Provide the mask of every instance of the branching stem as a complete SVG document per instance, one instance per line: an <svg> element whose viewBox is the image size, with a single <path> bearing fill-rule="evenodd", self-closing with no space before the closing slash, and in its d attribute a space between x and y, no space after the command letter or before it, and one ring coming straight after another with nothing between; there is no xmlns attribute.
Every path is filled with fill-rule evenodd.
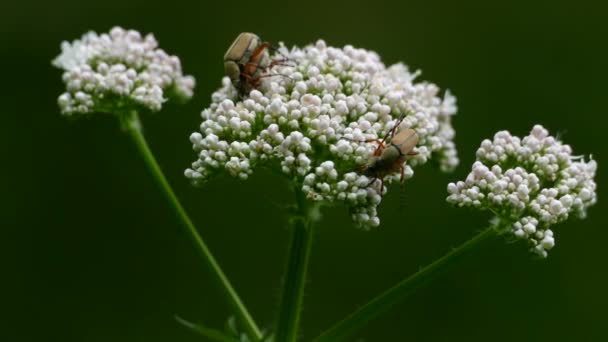
<svg viewBox="0 0 608 342"><path fill-rule="evenodd" d="M147 168L157 184L167 202L182 226L184 227L188 237L193 243L197 251L206 263L213 277L221 289L230 305L233 312L240 322L248 335L252 340L257 341L262 338L262 334L250 314L212 254L177 198L150 150L142 132L141 124L138 115L135 111L131 111L120 116L123 129L127 132L143 159Z"/></svg>

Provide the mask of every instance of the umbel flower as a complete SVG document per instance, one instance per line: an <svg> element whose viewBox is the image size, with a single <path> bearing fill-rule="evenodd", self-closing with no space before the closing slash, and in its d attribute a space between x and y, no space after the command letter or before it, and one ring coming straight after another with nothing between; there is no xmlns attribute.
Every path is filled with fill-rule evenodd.
<svg viewBox="0 0 608 342"><path fill-rule="evenodd" d="M448 202L461 206L492 210L502 219L509 223L508 233L517 239L526 239L531 247L531 251L545 258L548 252L555 244L553 233L550 227L555 224L563 222L573 215L580 218L585 218L587 208L596 203L596 184L594 180L597 164L593 159L586 162L582 156L573 156L571 147L550 136L547 130L536 124L528 136L521 139L512 135L507 131L501 131L495 134L493 141L485 139L477 151L477 159L465 181L448 184Z"/></svg>
<svg viewBox="0 0 608 342"><path fill-rule="evenodd" d="M115 27L108 33L99 35L94 32L85 33L80 40L62 43L62 53L53 61L53 65L64 70L63 80L66 85L66 92L59 97L58 103L63 114L70 115L77 113L108 112L115 113L132 109L159 111L167 98L190 99L195 83L193 76L183 76L179 58L168 54L158 47L158 43L151 33L144 37L137 31Z"/></svg>
<svg viewBox="0 0 608 342"><path fill-rule="evenodd" d="M189 136L198 158L184 173L194 184L201 185L218 173L225 172L245 180L257 166L276 167L299 187L309 200L330 204L341 202L349 206L354 220L363 227L376 226L380 223L376 210L385 189L380 189L380 181L370 185L371 179L357 172L357 166L366 163L378 144L366 140L383 138L401 116L405 116L398 129L411 128L418 134L419 142L414 151L418 154L405 160L404 179L413 177L413 167L435 158L442 170L451 171L458 163L453 139L454 131L451 125L451 116L456 113L455 99L448 91L440 98L438 86L427 82L414 82L419 72L412 73L401 63L386 67L375 52L348 46L341 48L329 47L321 39L313 45L288 49L282 46L272 58L287 60L286 64L273 67L261 81L259 86L242 99L227 77L223 79L221 88L212 94L212 103L201 115L203 120L199 131ZM400 179L400 173L386 178L387 182Z"/></svg>

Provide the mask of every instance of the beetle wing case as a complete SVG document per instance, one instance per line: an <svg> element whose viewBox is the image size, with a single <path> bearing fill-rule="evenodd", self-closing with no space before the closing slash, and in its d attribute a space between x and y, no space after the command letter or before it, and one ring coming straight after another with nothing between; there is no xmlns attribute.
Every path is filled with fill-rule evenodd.
<svg viewBox="0 0 608 342"><path fill-rule="evenodd" d="M237 37L229 48L226 52L224 56L224 61L233 61L242 64L246 63L249 59L252 51L256 48L260 41L258 36L252 33L247 32L243 32Z"/></svg>
<svg viewBox="0 0 608 342"><path fill-rule="evenodd" d="M408 129L403 129L398 132L391 140L391 144L397 146L402 154L407 154L412 151L414 147L418 144L419 138L417 133L413 129L407 128Z"/></svg>

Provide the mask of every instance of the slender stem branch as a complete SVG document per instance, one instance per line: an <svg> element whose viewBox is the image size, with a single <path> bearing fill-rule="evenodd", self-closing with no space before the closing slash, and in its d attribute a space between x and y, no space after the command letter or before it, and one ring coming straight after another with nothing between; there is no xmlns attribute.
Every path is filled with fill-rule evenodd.
<svg viewBox="0 0 608 342"><path fill-rule="evenodd" d="M439 259L426 266L370 301L342 320L313 340L313 342L339 341L347 337L358 329L362 327L369 321L388 310L400 301L412 294L419 288L440 274L461 257L467 254L483 244L483 242L498 235L497 230L495 226L491 226L478 234L458 247L453 249L448 253Z"/></svg>
<svg viewBox="0 0 608 342"><path fill-rule="evenodd" d="M143 158L146 165L172 210L186 231L198 252L206 262L213 276L224 293L234 313L242 324L247 333L255 342L262 338L262 334L243 303L200 235L177 198L160 168L147 144L142 132L141 125L137 113L134 111L122 114L121 121L123 127L131 138L137 149Z"/></svg>
<svg viewBox="0 0 608 342"><path fill-rule="evenodd" d="M297 202L297 212L290 232L291 236L283 283L283 287L277 321L277 327L275 341L280 342L293 342L297 340L297 336L300 318L307 271L313 236L313 228L314 222L318 216L317 207L307 205L307 201L301 193L296 190Z"/></svg>

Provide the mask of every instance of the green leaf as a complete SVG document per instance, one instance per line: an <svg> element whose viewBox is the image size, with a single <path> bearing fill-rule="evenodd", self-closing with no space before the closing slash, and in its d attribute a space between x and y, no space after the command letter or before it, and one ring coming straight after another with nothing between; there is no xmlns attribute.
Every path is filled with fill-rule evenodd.
<svg viewBox="0 0 608 342"><path fill-rule="evenodd" d="M274 333L272 333L268 332L263 335L262 342L273 342L275 341L274 337Z"/></svg>
<svg viewBox="0 0 608 342"><path fill-rule="evenodd" d="M176 321L192 331L197 333L208 338L213 341L226 342L239 342L239 340L233 337L227 335L221 331L203 326L203 325L192 323L181 318L177 316L175 316Z"/></svg>
<svg viewBox="0 0 608 342"><path fill-rule="evenodd" d="M226 333L227 333L231 336L238 338L240 335L237 325L236 320L234 316L230 316L227 320L224 327Z"/></svg>

